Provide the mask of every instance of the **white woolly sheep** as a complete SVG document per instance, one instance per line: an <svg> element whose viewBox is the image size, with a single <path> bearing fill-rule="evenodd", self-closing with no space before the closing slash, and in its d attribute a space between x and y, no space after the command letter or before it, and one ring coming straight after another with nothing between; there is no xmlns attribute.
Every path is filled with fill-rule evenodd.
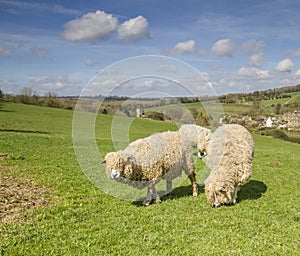
<svg viewBox="0 0 300 256"><path fill-rule="evenodd" d="M185 124L180 127L179 132L184 141L192 147L204 148L208 143L210 139L211 135L211 131L209 129L193 124Z"/></svg>
<svg viewBox="0 0 300 256"><path fill-rule="evenodd" d="M199 144L199 150L205 153L204 161L211 170L209 177L205 181L205 193L208 200L214 208L224 204L236 204L237 194L241 186L247 183L250 179L252 175L252 161L254 154L254 141L247 129L240 125L234 124L228 124L220 127L213 133L208 144L204 145Z"/></svg>
<svg viewBox="0 0 300 256"><path fill-rule="evenodd" d="M195 170L190 143L185 142L184 137L181 137L180 132L167 131L162 133L155 134L143 139L139 139L131 143L123 150L108 153L103 161L106 165L106 173L108 177L114 180L122 182L141 189L147 187L148 189L147 196L143 203L144 206L148 206L151 202L154 195L157 204L160 202L160 198L154 186L163 178L167 181L167 193L172 192L172 179L181 175L183 169L189 178L192 184L193 196L198 196L198 190L195 177Z"/></svg>

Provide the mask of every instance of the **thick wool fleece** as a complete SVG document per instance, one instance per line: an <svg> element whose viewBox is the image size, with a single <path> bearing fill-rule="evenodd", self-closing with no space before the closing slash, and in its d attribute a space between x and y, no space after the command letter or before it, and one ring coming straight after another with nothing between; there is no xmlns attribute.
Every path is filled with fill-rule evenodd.
<svg viewBox="0 0 300 256"><path fill-rule="evenodd" d="M143 187L148 186L147 181L157 181L162 178L170 180L180 175L183 168L187 174L194 173L194 164L190 150L186 150L187 146L183 141L179 133L168 131L169 132L158 133L143 139L140 139L129 144L124 150L108 153L105 158L107 174L109 175L112 169L114 169L120 172L121 177L125 178L128 183L134 180L136 185ZM139 183L139 181L145 181L146 183Z"/></svg>
<svg viewBox="0 0 300 256"><path fill-rule="evenodd" d="M208 201L212 203L216 202L222 204L235 203L238 191L241 186L249 181L252 175L252 160L254 153L254 142L252 136L243 126L235 124L228 124L220 127L214 132L206 148L207 156L204 158L206 163L211 170L211 172L205 183L205 191ZM218 198L218 192L220 195Z"/></svg>
<svg viewBox="0 0 300 256"><path fill-rule="evenodd" d="M207 145L211 135L211 131L209 129L193 124L185 124L180 127L179 132L184 141L194 147L198 146L198 148L200 148L205 147L201 145Z"/></svg>

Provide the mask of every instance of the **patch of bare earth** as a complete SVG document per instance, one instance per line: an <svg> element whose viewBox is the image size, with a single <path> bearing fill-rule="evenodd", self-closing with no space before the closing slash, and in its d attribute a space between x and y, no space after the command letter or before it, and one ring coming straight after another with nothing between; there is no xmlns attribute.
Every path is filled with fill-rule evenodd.
<svg viewBox="0 0 300 256"><path fill-rule="evenodd" d="M9 169L15 168L11 166L3 166L3 160L9 156L0 152L0 221L2 222L9 223L20 220L24 219L26 210L35 208L46 205L49 203L45 196L49 191L49 189L42 187L38 187L33 179L26 177L15 177L11 175Z"/></svg>

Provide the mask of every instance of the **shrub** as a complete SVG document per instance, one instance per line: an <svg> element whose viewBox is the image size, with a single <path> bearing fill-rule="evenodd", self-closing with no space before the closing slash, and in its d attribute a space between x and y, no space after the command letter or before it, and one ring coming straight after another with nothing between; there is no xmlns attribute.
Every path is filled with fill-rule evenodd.
<svg viewBox="0 0 300 256"><path fill-rule="evenodd" d="M163 113L159 112L151 111L152 112L148 112L145 114L146 118L151 118L149 119L164 121L165 119L165 115Z"/></svg>

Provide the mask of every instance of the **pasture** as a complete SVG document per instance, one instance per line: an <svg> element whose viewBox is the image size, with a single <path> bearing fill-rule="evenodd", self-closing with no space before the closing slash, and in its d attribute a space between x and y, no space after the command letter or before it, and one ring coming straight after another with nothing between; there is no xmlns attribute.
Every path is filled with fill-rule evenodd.
<svg viewBox="0 0 300 256"><path fill-rule="evenodd" d="M105 193L92 184L82 171L77 161L72 142L72 125L73 111L9 103L0 102L0 255L7 255L295 255L299 255L300 227L300 181L299 177L300 163L300 145L257 135L253 135L256 144L252 180L239 191L239 199L236 205L213 209L208 203L201 187L198 198L192 197L190 184L188 180L175 190L171 198L163 197L162 204L153 204L148 207L142 207L140 203L121 200ZM130 139L143 138L153 133L170 129L177 130L173 123L138 119L133 122L130 131ZM112 121L112 115L98 115L96 123L97 128L95 136L101 155L114 150L111 140L110 126ZM198 179L204 166L197 161Z"/></svg>

